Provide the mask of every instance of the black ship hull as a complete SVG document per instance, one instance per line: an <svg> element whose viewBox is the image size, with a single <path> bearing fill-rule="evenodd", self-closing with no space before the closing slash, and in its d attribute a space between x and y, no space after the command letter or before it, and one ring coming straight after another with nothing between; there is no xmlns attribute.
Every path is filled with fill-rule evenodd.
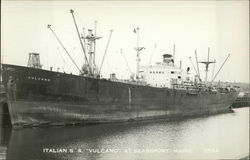
<svg viewBox="0 0 250 160"><path fill-rule="evenodd" d="M224 93L218 92L198 91L194 92L189 90L180 90L165 88L161 88L118 82L102 79L92 78L32 68L4 64L2 76L7 95L7 99L6 103L9 109L11 122L12 126L27 126L54 125L80 124L93 123L120 122L139 120L162 118L171 119L180 119L189 116L205 115L231 111L230 107L239 93L235 91Z"/></svg>

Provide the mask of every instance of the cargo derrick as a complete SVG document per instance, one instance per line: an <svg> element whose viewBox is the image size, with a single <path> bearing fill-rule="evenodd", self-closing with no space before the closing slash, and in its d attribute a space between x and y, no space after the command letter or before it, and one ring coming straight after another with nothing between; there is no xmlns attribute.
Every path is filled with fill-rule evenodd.
<svg viewBox="0 0 250 160"><path fill-rule="evenodd" d="M80 69L53 30L49 24L48 27L76 67L79 71L80 75L75 75L46 70L42 69L41 65L38 61L38 56L37 54L28 67L24 67L15 65L3 64L3 82L4 86L7 90L7 103L9 110L11 122L12 126L27 126L79 124L97 123L118 122L163 118L167 120L170 119L179 119L192 116L206 115L224 112L228 112L231 105L236 98L238 93L233 87L222 87L210 86L201 82L200 79L197 56L196 58L198 74L194 80L191 74L189 66L185 71L181 66L176 66L174 62L174 58L171 54L165 53L162 62L158 62L154 65L144 66L140 66L140 51L146 48L139 46L139 28L134 30L137 35L136 60L136 79L117 79L114 73L109 79L105 79L100 76L102 67L112 34L111 29L99 72L95 63L96 40L102 38L96 36L96 28L94 35L92 30L88 30L88 35L80 37L79 31L76 23L73 10L69 10L73 18L80 44L84 54L85 60L85 65ZM215 79L222 67L221 67L214 78ZM175 54L175 45L173 54ZM88 52L89 58L86 57ZM225 60L222 66L225 64Z"/></svg>

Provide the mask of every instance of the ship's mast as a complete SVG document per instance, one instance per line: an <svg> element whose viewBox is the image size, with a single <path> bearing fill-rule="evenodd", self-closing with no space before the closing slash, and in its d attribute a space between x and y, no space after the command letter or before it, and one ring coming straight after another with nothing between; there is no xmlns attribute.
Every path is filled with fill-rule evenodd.
<svg viewBox="0 0 250 160"><path fill-rule="evenodd" d="M94 35L92 34L92 30L90 29L88 29L88 34L86 38L88 43L87 42L89 49L88 48L89 60L89 64L90 74L93 74L93 63L94 59L93 61L94 53L94 45L95 47L94 43L95 45Z"/></svg>
<svg viewBox="0 0 250 160"><path fill-rule="evenodd" d="M215 61L209 61L209 58L210 48L208 48L208 56L207 61L200 61L199 63L205 64L205 69L206 67L205 71L206 73L205 80L205 84L207 84L207 77L209 65L212 63L215 63Z"/></svg>
<svg viewBox="0 0 250 160"><path fill-rule="evenodd" d="M200 75L198 62L197 53L195 49L195 55L197 68L198 76L200 80Z"/></svg>
<svg viewBox="0 0 250 160"><path fill-rule="evenodd" d="M145 49L145 47L139 47L139 28L138 26L135 30L134 28L134 33L138 34L137 35L137 45L135 49L136 49L136 54L137 52L136 58L137 56L136 60L137 64L136 65L136 79L139 80L139 74L140 60L140 51L143 49Z"/></svg>
<svg viewBox="0 0 250 160"><path fill-rule="evenodd" d="M97 21L95 21L95 31L94 35L92 29L88 29L88 34L85 38L85 34L83 32L83 37L80 36L80 34L77 25L74 15L74 10L71 9L70 12L72 15L74 22L78 37L85 57L85 64L87 65L89 72L89 76L97 76L98 73L97 68L95 62L96 43L96 40L100 39L102 37L97 37L96 34L97 34L96 29ZM89 59L87 59L86 50L85 51L86 44L87 43L88 49ZM84 44L83 46L82 40L81 38L85 39L84 40ZM85 41L86 39L87 41L86 43Z"/></svg>
<svg viewBox="0 0 250 160"><path fill-rule="evenodd" d="M94 41L94 48L93 61L94 67L96 67L95 64L96 50L96 41ZM95 21L94 24L94 33L95 31L94 36L97 37L97 21Z"/></svg>
<svg viewBox="0 0 250 160"><path fill-rule="evenodd" d="M139 65L140 61L140 57L139 53L140 55L139 48L139 28L137 28L137 48L136 49L137 53L137 57L136 62L137 60L136 73L136 79L140 78L139 77L139 67L140 63Z"/></svg>
<svg viewBox="0 0 250 160"><path fill-rule="evenodd" d="M89 64L90 74L93 76L97 75L96 74L97 72L98 74L95 62L95 50L96 40L100 39L102 37L98 37L94 35L92 30L90 29L88 29L88 35L86 37L82 37L87 40L88 49L89 59Z"/></svg>

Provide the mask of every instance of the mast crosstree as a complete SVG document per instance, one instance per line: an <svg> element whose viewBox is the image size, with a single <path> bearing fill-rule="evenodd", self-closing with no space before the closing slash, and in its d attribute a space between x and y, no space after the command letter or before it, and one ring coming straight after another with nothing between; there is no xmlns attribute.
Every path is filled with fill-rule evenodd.
<svg viewBox="0 0 250 160"><path fill-rule="evenodd" d="M81 37L86 40L87 40L88 51L89 57L89 69L90 75L95 76L97 72L97 67L95 63L95 56L96 46L95 48L96 44L96 40L100 39L102 37L96 37L98 36L94 35L92 30L90 29L88 29L88 35L85 37Z"/></svg>
<svg viewBox="0 0 250 160"><path fill-rule="evenodd" d="M205 70L206 74L205 79L205 84L207 84L207 75L209 70L208 69L210 64L215 63L217 62L213 61L209 61L209 58L210 48L208 48L208 56L207 61L200 61L199 63L205 64Z"/></svg>

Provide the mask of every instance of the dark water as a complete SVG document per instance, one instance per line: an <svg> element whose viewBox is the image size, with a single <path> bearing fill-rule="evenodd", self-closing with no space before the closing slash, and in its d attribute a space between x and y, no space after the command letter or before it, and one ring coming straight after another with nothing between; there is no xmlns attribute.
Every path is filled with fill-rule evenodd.
<svg viewBox="0 0 250 160"><path fill-rule="evenodd" d="M4 158L9 159L26 160L30 159L34 160L47 159L70 159L74 160L91 159L169 159L233 159L245 157L249 155L249 108L236 109L234 113L230 113L171 122L159 121L139 123L116 124L94 125L74 127L33 128L21 129L1 129L1 136L0 159Z"/></svg>

